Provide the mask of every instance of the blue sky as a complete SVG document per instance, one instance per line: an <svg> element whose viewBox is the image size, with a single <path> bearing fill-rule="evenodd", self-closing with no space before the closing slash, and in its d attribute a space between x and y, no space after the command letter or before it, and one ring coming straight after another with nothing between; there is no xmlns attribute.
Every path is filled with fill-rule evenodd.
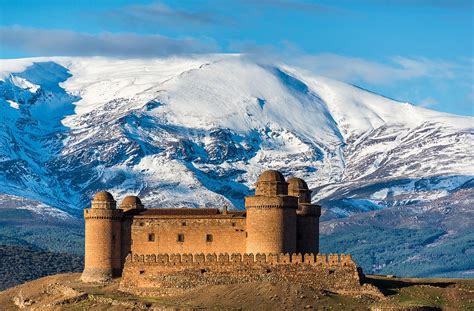
<svg viewBox="0 0 474 311"><path fill-rule="evenodd" d="M67 1L0 0L0 58L60 55L98 55L120 57L149 57L196 53L247 53L259 60L275 60L306 68L316 73L348 82L392 98L437 110L464 115L474 115L474 0L348 0L318 1L284 0L182 1L127 1L123 0Z"/></svg>

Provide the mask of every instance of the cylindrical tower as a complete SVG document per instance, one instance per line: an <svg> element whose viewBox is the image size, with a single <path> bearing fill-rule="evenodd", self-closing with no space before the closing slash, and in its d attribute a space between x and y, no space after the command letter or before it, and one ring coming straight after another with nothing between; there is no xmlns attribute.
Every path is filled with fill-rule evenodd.
<svg viewBox="0 0 474 311"><path fill-rule="evenodd" d="M110 280L113 277L121 275L121 228L122 210L116 208L116 202L111 194L104 191L96 194L93 199L91 205L91 209L84 209L85 227L85 253L84 270L81 277L82 281L87 282L102 282Z"/></svg>
<svg viewBox="0 0 474 311"><path fill-rule="evenodd" d="M123 216L121 224L122 229L121 232L121 257L122 269L125 262L126 257L131 251L131 228L133 216L140 212L144 210L144 206L141 201L137 196L126 196L120 204L120 208L123 212Z"/></svg>
<svg viewBox="0 0 474 311"><path fill-rule="evenodd" d="M256 189L255 196L250 196L245 198L245 205L247 212L247 218L246 222L247 232L247 242L246 253L292 253L296 251L296 220L297 198L288 195L288 184L280 172L273 170L268 170L261 174L256 185Z"/></svg>
<svg viewBox="0 0 474 311"><path fill-rule="evenodd" d="M319 253L319 218L321 214L321 210L320 206L311 204L311 191L304 180L299 178L288 178L288 194L298 198L297 221L297 253Z"/></svg>

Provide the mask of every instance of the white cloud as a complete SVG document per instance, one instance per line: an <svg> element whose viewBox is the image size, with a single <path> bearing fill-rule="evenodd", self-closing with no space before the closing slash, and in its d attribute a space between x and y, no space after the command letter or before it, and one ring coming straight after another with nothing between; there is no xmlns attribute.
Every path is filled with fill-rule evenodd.
<svg viewBox="0 0 474 311"><path fill-rule="evenodd" d="M421 100L418 104L418 106L420 106L426 108L432 107L438 104L438 101L430 96L427 97Z"/></svg>
<svg viewBox="0 0 474 311"><path fill-rule="evenodd" d="M304 55L298 58L296 65L306 68L318 74L331 77L340 80L352 82L365 82L375 84L385 84L397 81L428 77L432 78L453 79L462 74L463 66L457 63L438 60L432 60L425 58L410 58L398 56L390 59L386 63L382 62L371 61L361 58L344 56L336 54L325 53L316 55Z"/></svg>
<svg viewBox="0 0 474 311"><path fill-rule="evenodd" d="M61 30L50 30L30 28L18 26L13 26L9 27L0 27L0 42L2 46L11 48L31 54L41 55L98 56L148 57L173 55L178 54L204 53L215 52L219 49L214 40L210 39L204 39L198 40L191 38L176 39L159 35L158 34L146 35L131 33L105 33L93 34Z"/></svg>

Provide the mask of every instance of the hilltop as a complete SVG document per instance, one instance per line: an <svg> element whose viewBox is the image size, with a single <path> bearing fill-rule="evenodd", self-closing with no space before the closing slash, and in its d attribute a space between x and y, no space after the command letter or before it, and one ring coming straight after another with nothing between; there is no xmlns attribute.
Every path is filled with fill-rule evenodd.
<svg viewBox="0 0 474 311"><path fill-rule="evenodd" d="M46 277L0 292L0 303L4 310L17 310L19 306L34 308L54 308L58 310L126 310L147 309L172 310L176 308L187 309L221 309L262 310L285 308L289 310L314 309L316 308L366 310L370 308L387 308L391 310L472 310L474 306L474 280L438 279L402 279L377 276L368 276L366 281L377 286L384 293L385 297L358 296L354 297L338 295L327 291L315 291L303 286L287 283L274 284L265 282L234 285L218 285L199 288L178 296L170 297L139 297L117 291L119 279L107 285L95 285L85 284L79 281L80 274L70 273Z"/></svg>

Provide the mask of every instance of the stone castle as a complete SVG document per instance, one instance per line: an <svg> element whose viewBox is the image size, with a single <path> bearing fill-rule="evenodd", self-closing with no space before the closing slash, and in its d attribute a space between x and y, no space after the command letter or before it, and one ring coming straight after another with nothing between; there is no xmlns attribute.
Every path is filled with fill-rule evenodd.
<svg viewBox="0 0 474 311"><path fill-rule="evenodd" d="M319 255L319 219L322 207L311 203L311 192L303 179L295 178L286 179L278 170L267 170L260 175L256 184L255 196L245 197L245 211L232 211L209 208L167 208L145 209L139 198L135 196L126 196L118 208L110 192L100 192L95 195L89 208L84 210L85 226L85 266L81 279L86 282L103 282L115 277L121 277L121 289L133 292L142 290L155 291L164 294L207 284L219 284L264 281L290 280L319 288L329 288L340 291L347 291L361 284L361 273L349 255Z"/></svg>

